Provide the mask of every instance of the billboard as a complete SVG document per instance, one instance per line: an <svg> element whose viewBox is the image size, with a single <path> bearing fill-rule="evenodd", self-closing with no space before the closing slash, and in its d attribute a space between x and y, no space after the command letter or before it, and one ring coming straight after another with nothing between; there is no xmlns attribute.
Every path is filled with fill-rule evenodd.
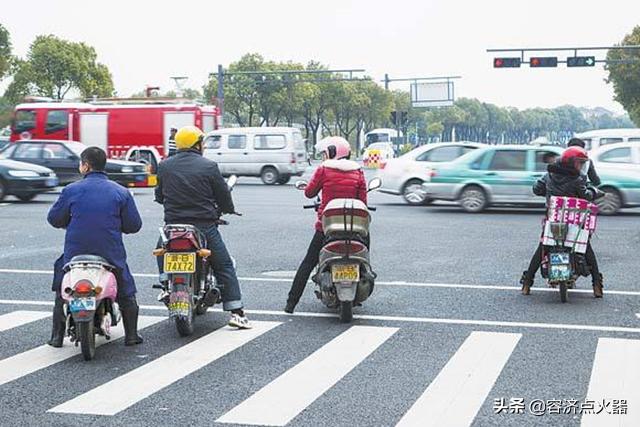
<svg viewBox="0 0 640 427"><path fill-rule="evenodd" d="M454 102L454 82L447 80L448 81L432 82L413 82L410 89L412 106L415 107L432 107L451 106Z"/></svg>

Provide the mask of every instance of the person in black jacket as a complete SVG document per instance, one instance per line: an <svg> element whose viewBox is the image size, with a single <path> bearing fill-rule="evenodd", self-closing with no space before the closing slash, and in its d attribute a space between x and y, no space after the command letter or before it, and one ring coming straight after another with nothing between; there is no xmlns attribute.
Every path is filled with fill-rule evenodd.
<svg viewBox="0 0 640 427"><path fill-rule="evenodd" d="M206 235L208 248L212 253L212 267L216 279L222 286L223 309L231 312L230 326L247 329L251 326L243 311L240 287L233 262L219 233L217 221L223 213L234 213L235 209L229 189L216 163L202 156L204 134L198 127L187 126L180 129L175 135L177 153L161 162L158 169L158 181L155 191L156 201L164 205L164 220L166 224L192 224ZM166 280L166 276L163 272L163 257L158 257L158 264L161 282ZM205 301L209 300L205 294Z"/></svg>
<svg viewBox="0 0 640 427"><path fill-rule="evenodd" d="M580 171L587 165L588 157L584 149L574 146L566 149L558 162L548 165L548 173L537 181L532 188L535 195L547 197L547 202L551 196L574 197L592 201L603 194L599 189L587 185L587 177ZM530 262L528 270L524 271L520 280L523 295L530 295L530 289L533 284L535 275L541 264L542 258L542 244L539 244ZM593 290L595 298L601 298L603 294L603 278L600 272L595 254L589 242L585 254L586 260L591 269Z"/></svg>
<svg viewBox="0 0 640 427"><path fill-rule="evenodd" d="M596 187L600 186L601 182L600 178L596 172L593 162L589 161L588 171L587 172L587 176L591 184ZM572 147L576 146L586 150L586 143L582 139L576 138L571 138L568 143L566 147Z"/></svg>

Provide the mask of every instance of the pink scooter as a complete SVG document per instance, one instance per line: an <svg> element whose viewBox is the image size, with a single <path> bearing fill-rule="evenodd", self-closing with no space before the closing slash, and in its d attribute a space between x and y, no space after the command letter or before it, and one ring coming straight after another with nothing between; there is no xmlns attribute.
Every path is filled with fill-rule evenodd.
<svg viewBox="0 0 640 427"><path fill-rule="evenodd" d="M84 360L92 360L95 355L95 334L104 335L107 340L111 337L110 328L117 325L119 318L119 310L116 302L117 292L117 282L114 272L115 268L101 257L93 255L80 255L72 258L70 262L64 267L65 273L61 287L61 296L65 302L67 325L67 333L76 346L80 344Z"/></svg>

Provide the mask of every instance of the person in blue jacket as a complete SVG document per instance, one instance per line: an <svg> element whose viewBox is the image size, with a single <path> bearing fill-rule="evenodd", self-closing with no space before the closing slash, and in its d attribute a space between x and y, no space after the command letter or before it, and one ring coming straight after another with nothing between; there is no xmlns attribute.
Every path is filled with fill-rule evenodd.
<svg viewBox="0 0 640 427"><path fill-rule="evenodd" d="M76 255L96 255L105 259L116 268L118 287L117 301L121 312L125 331L125 345L135 345L143 342L137 331L137 324L139 308L135 297L136 289L135 282L126 262L126 252L122 238L122 233L129 234L136 233L141 229L142 221L133 198L127 189L108 179L104 171L106 163L106 154L101 148L89 147L82 152L79 169L84 178L64 188L60 196L48 213L47 221L54 227L66 229L64 248L64 253L55 263L52 289L56 294L53 317L52 334L48 344L54 347L62 347L65 331L65 318L63 310L63 301L59 293L63 275L63 267Z"/></svg>

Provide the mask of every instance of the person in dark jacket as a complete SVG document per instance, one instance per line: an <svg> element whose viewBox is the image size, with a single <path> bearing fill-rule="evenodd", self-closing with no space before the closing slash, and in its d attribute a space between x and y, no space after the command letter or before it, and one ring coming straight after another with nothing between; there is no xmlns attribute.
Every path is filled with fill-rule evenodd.
<svg viewBox="0 0 640 427"><path fill-rule="evenodd" d="M105 259L116 268L118 291L117 300L122 316L125 332L125 345L135 345L143 342L137 331L137 324L139 308L135 297L136 291L135 281L126 262L126 252L121 235L136 233L141 229L142 222L133 198L127 189L110 180L104 172L106 161L106 153L98 147L89 147L82 152L79 169L84 178L65 187L58 199L49 211L47 219L52 226L66 230L64 248L64 253L55 263L52 289L56 294L53 317L52 335L48 344L57 347L62 347L65 330L65 317L63 311L63 301L60 294L64 265L77 255L97 255Z"/></svg>
<svg viewBox="0 0 640 427"><path fill-rule="evenodd" d="M548 173L537 181L532 188L535 195L547 197L547 202L551 196L572 197L593 201L603 193L596 188L588 186L586 176L581 171L588 160L587 154L582 148L574 146L567 149L562 155L559 161L548 166ZM530 262L528 270L524 271L520 280L523 295L529 295L537 271L540 267L542 260L542 244L539 244ZM591 269L593 290L595 298L601 298L603 294L603 278L600 272L595 254L589 242L585 254L586 260Z"/></svg>
<svg viewBox="0 0 640 427"><path fill-rule="evenodd" d="M587 172L587 176L591 184L597 187L601 185L601 181L595 169L593 162L589 161L588 171ZM568 143L566 147L579 147L585 149L587 144L582 139L576 138L571 138Z"/></svg>
<svg viewBox="0 0 640 427"><path fill-rule="evenodd" d="M208 248L212 253L212 267L216 279L222 286L223 309L231 312L229 325L246 330L252 326L244 313L240 287L233 262L227 250L219 231L217 222L222 214L236 213L229 189L216 163L202 156L204 134L198 127L186 126L176 132L176 154L161 162L158 169L158 181L155 191L155 200L164 206L164 224L191 224L203 232L207 239ZM168 280L163 271L163 257L157 257L161 282ZM215 303L212 299L205 296L205 302Z"/></svg>
<svg viewBox="0 0 640 427"><path fill-rule="evenodd" d="M293 313L294 309L302 295L312 270L319 263L319 255L324 242L324 236L321 219L325 207L332 200L338 198L357 198L367 205L367 187L364 174L359 164L349 159L350 155L350 144L342 137L328 137L319 142L316 146L316 151L321 152L324 161L316 170L312 178L305 188L305 196L312 199L322 192L321 203L317 210L318 216L315 226L315 234L310 244L306 255L296 273L288 297L285 308L285 313Z"/></svg>

